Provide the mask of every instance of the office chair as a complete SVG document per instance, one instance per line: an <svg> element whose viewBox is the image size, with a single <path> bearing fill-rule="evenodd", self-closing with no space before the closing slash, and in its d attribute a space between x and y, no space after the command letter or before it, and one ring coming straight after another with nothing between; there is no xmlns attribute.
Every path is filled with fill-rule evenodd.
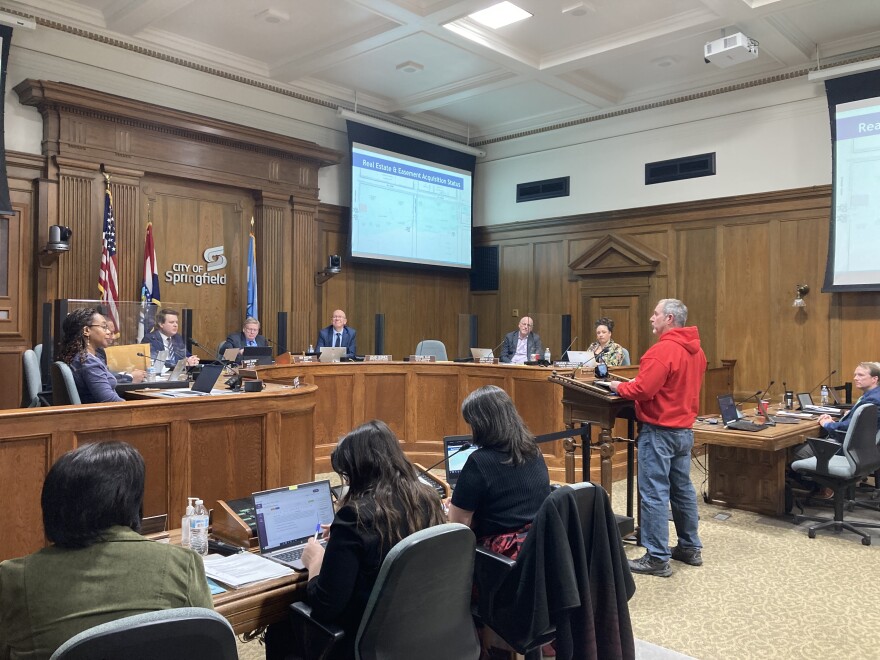
<svg viewBox="0 0 880 660"><path fill-rule="evenodd" d="M422 340L417 345L415 353L417 355L431 355L435 356L437 360L447 361L448 360L446 348L442 341L436 340Z"/></svg>
<svg viewBox="0 0 880 660"><path fill-rule="evenodd" d="M816 456L792 462L792 469L825 487L833 489L834 518L830 519L818 516L796 515L795 520L799 523L805 520L817 521L821 524L811 526L808 530L808 538L814 538L817 530L830 528L837 532L846 530L859 535L864 545L871 545L871 536L857 528L880 528L880 523L845 521L843 516L846 492L860 482L863 477L870 475L880 468L880 449L877 444L877 406L866 403L855 410L843 442L843 455L836 455L841 445L833 440L814 438L807 439Z"/></svg>
<svg viewBox="0 0 880 660"><path fill-rule="evenodd" d="M51 372L53 396L53 405L63 405L80 404L81 402L73 377L71 369L66 363L59 361L52 362Z"/></svg>
<svg viewBox="0 0 880 660"><path fill-rule="evenodd" d="M90 628L73 637L56 650L49 660L95 660L103 658L124 658L128 660L153 660L158 657L167 660L238 660L234 631L228 621L221 615L207 608L186 607L149 612L119 619Z"/></svg>
<svg viewBox="0 0 880 660"><path fill-rule="evenodd" d="M22 356L23 366L22 374L23 376L23 397L21 407L28 408L52 405L43 391L40 369L39 358L34 350L25 350Z"/></svg>
<svg viewBox="0 0 880 660"><path fill-rule="evenodd" d="M473 533L468 527L454 522L419 531L407 537L394 546L384 560L361 621L354 645L357 660L376 660L380 658L413 658L419 660L466 660L479 658L480 649L473 620L470 612L475 540ZM331 658L345 634L341 628L315 621L307 604L299 602L290 606L294 641L302 647L295 649L295 657L311 660Z"/></svg>
<svg viewBox="0 0 880 660"><path fill-rule="evenodd" d="M623 366L629 366L631 365L631 361L630 354L628 350L628 349L621 347L622 348L623 358Z"/></svg>
<svg viewBox="0 0 880 660"><path fill-rule="evenodd" d="M588 650L592 656L602 658L634 658L634 640L628 608L635 587L606 490L589 482L564 486L552 491L538 511L516 561L478 546L474 570L476 590L479 598L474 614L528 660L540 660L542 646L555 639L558 655L568 658L572 649Z"/></svg>

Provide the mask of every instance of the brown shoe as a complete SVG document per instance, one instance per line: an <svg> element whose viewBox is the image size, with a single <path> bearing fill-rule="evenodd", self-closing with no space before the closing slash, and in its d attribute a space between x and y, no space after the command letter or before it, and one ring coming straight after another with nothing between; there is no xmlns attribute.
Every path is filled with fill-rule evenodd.
<svg viewBox="0 0 880 660"><path fill-rule="evenodd" d="M829 500L833 499L834 495L833 489L825 487L821 490L811 497L814 499L821 500Z"/></svg>

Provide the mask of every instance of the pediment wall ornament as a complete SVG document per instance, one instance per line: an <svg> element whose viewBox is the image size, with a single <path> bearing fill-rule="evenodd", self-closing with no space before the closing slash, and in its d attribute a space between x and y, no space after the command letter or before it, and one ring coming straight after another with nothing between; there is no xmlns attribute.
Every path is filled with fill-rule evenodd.
<svg viewBox="0 0 880 660"><path fill-rule="evenodd" d="M573 274L580 278L614 275L619 276L651 274L656 271L663 258L660 254L631 237L614 234L607 234L568 265Z"/></svg>

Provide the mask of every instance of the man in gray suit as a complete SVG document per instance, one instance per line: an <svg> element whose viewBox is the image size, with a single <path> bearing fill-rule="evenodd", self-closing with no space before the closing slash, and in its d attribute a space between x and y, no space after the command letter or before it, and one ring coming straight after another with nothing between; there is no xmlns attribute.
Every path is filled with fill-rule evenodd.
<svg viewBox="0 0 880 660"><path fill-rule="evenodd" d="M518 326L518 330L508 333L505 337L500 355L500 362L521 364L531 359L537 353L542 360L544 349L540 336L532 331L534 323L531 317L526 316L521 319Z"/></svg>

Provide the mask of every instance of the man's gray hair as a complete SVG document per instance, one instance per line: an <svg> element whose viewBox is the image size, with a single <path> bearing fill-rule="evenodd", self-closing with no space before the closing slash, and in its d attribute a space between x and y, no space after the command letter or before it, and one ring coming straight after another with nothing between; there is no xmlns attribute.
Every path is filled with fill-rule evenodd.
<svg viewBox="0 0 880 660"><path fill-rule="evenodd" d="M253 317L247 317L244 322L242 326L251 325L251 324L259 326L260 328L260 321Z"/></svg>
<svg viewBox="0 0 880 660"><path fill-rule="evenodd" d="M677 299L663 299L659 302L663 304L663 311L664 315L673 315L675 327L684 327L687 321L688 310L684 303Z"/></svg>

